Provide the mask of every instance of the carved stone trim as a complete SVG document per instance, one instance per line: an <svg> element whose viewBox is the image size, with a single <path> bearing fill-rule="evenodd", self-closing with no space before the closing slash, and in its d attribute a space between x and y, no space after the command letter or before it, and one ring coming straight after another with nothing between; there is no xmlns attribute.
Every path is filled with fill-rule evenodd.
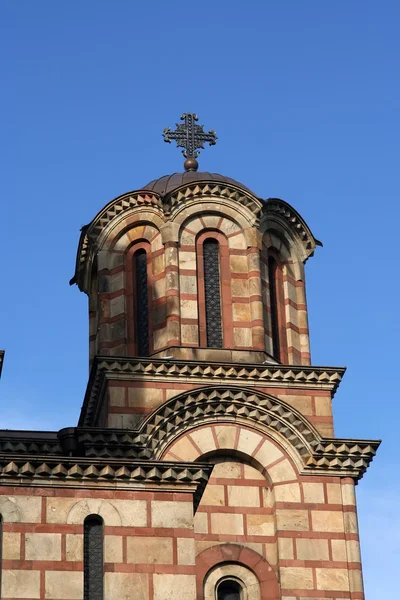
<svg viewBox="0 0 400 600"><path fill-rule="evenodd" d="M194 493L195 508L197 506L211 473L213 465L200 463L186 463L151 461L122 461L86 459L17 456L12 459L2 456L0 460L0 485L14 485L33 484L45 487L49 486L54 487L59 484L74 487L81 487L90 488L92 483L99 489L119 486L118 489L142 489L151 490L168 487L175 491L179 488Z"/></svg>
<svg viewBox="0 0 400 600"><path fill-rule="evenodd" d="M268 219L268 216L276 214L286 222L289 227L301 241L306 251L307 258L311 256L314 251L316 246L322 246L322 243L314 237L311 231L306 223L295 209L283 200L276 198L269 198L263 205L261 220Z"/></svg>
<svg viewBox="0 0 400 600"><path fill-rule="evenodd" d="M103 357L99 356L95 359L90 377L78 426L92 427L96 422L96 416L101 407L102 397L105 392L105 379L124 379L144 381L158 379L167 381L172 379L176 381L189 378L201 385L205 385L214 383L243 385L249 382L259 385L272 385L284 387L289 384L291 388L317 387L330 390L334 394L342 379L346 368L305 366L222 363L187 362L179 360L167 361L161 359L123 358Z"/></svg>
<svg viewBox="0 0 400 600"><path fill-rule="evenodd" d="M255 196L246 192L243 188L237 187L232 184L226 184L221 182L211 181L201 181L183 185L173 190L163 198L164 211L167 216L181 203L186 202L194 198L198 199L202 197L218 197L237 202L245 207L258 218L263 205L262 201Z"/></svg>

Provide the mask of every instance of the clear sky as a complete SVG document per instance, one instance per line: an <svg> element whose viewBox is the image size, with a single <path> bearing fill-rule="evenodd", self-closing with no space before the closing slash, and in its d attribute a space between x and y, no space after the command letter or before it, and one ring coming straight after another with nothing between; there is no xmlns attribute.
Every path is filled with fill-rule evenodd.
<svg viewBox="0 0 400 600"><path fill-rule="evenodd" d="M163 127L173 126L183 112L197 112L206 129L216 129L219 143L200 154L200 168L235 177L263 197L280 197L295 206L324 245L306 265L313 364L349 367L334 401L337 436L384 439L379 454L357 489L367 600L393 599L400 556L399 484L396 454L398 436L399 308L399 184L400 3L396 0L289 0L273 1L204 0L194 3L173 0L145 2L92 0L73 2L46 0L2 0L0 7L0 127L1 267L0 346L7 350L0 390L0 428L56 429L76 424L87 380L87 298L68 283L73 273L79 231L108 201L159 176L182 169L181 153L161 140Z"/></svg>

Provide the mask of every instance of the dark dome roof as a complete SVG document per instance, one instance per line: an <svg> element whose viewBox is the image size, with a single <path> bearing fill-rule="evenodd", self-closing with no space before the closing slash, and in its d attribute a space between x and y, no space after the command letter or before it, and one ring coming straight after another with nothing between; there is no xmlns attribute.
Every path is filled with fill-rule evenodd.
<svg viewBox="0 0 400 600"><path fill-rule="evenodd" d="M183 185L199 181L213 181L233 185L242 189L247 192L252 193L247 187L233 179L217 173L188 171L181 173L176 173L164 176L154 180L145 185L142 189L153 191L163 196Z"/></svg>

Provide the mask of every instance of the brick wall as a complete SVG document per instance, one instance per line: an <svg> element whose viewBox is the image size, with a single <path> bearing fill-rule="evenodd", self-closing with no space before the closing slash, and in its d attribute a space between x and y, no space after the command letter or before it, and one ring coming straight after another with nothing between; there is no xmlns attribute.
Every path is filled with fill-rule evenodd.
<svg viewBox="0 0 400 600"><path fill-rule="evenodd" d="M104 600L119 598L127 600L160 600L169 597L194 598L195 590L193 507L191 494L177 493L86 490L10 488L3 487L0 491L0 513L3 517L3 556L2 599L7 600L19 598L45 600L81 600L83 596L83 521L90 514L98 514L104 519Z"/></svg>
<svg viewBox="0 0 400 600"><path fill-rule="evenodd" d="M248 548L265 558L276 573L280 582L282 598L286 600L304 600L325 598L363 600L363 593L357 521L353 479L299 474L298 467L292 457L280 446L267 437L244 426L217 424L198 428L178 438L170 447L164 458L171 460L195 460L205 455L217 463L195 517L196 554L200 555L205 549L222 544L238 544Z"/></svg>

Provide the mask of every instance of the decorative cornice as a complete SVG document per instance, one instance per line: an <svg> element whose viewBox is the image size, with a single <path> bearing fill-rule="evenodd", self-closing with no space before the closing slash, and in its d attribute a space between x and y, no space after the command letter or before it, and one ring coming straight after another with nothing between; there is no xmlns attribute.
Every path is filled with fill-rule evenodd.
<svg viewBox="0 0 400 600"><path fill-rule="evenodd" d="M256 430L268 432L284 441L284 446L293 448L303 466L303 473L315 473L345 477L361 478L372 460L380 443L376 440L355 440L323 438L304 415L280 399L254 389L226 384L186 391L163 404L144 420L137 430L126 430L79 427L61 430L57 433L49 433L48 437L58 437L64 453L70 457L48 456L39 453L38 445L23 446L22 435L16 435L13 444L9 441L8 449L0 458L8 466L1 471L4 476L70 478L82 480L105 478L111 481L120 478L133 479L139 465L151 471L154 460L159 460L170 444L178 437L196 427L211 423L233 423L250 426ZM177 468L183 468L181 463L172 463ZM170 464L162 462L160 468ZM71 458L78 455L85 458ZM169 473L165 477L174 477Z"/></svg>
<svg viewBox="0 0 400 600"><path fill-rule="evenodd" d="M293 388L316 387L330 390L334 394L345 372L345 368L262 364L216 363L208 363L197 361L188 362L181 360L165 361L165 359L121 358L97 356L94 362L88 384L79 422L79 426L92 427L96 422L96 416L100 407L105 388L105 379L124 379L145 381L157 379L162 380L173 380L177 381L189 378L200 385L204 385L216 383L244 385L248 382L262 386L289 386Z"/></svg>
<svg viewBox="0 0 400 600"><path fill-rule="evenodd" d="M184 203L194 198L199 199L209 197L216 197L236 202L247 208L257 219L262 209L263 203L254 195L240 187L229 183L217 182L212 180L208 181L204 181L194 182L180 186L164 196L163 201L164 211L167 216L180 204Z"/></svg>
<svg viewBox="0 0 400 600"><path fill-rule="evenodd" d="M149 490L161 487L168 487L176 491L178 486L194 493L194 502L196 507L200 499L211 473L213 465L200 463L185 463L153 461L140 461L87 459L17 456L12 458L0 455L0 485L19 485L27 483L45 487L49 486L53 487L60 482L71 487L93 487L93 483L97 489L107 488L130 489L144 489Z"/></svg>
<svg viewBox="0 0 400 600"><path fill-rule="evenodd" d="M381 442L376 440L350 440L322 438L320 434L302 414L281 400L267 394L251 389L220 386L222 387L205 388L184 393L164 404L153 412L143 423L138 441L143 441L147 447L151 448L153 456L161 456L169 444L186 430L203 424L222 420L252 424L256 427L273 429L289 442L302 458L305 471L322 471L327 474L333 474L361 478L372 460Z"/></svg>
<svg viewBox="0 0 400 600"><path fill-rule="evenodd" d="M163 206L161 198L158 194L152 192L139 190L127 193L120 196L108 203L94 218L90 223L82 228L78 248L76 262L75 273L73 277L70 281L71 285L75 283L80 284L80 278L81 272L87 260L90 249L96 239L112 220L123 212L138 207L151 207L163 212Z"/></svg>
<svg viewBox="0 0 400 600"><path fill-rule="evenodd" d="M321 242L315 238L307 224L297 211L290 205L286 202L277 198L270 198L264 202L261 219L265 218L266 219L272 215L276 215L285 221L290 229L298 236L304 247L306 252L307 258L312 255L316 246L322 246Z"/></svg>

